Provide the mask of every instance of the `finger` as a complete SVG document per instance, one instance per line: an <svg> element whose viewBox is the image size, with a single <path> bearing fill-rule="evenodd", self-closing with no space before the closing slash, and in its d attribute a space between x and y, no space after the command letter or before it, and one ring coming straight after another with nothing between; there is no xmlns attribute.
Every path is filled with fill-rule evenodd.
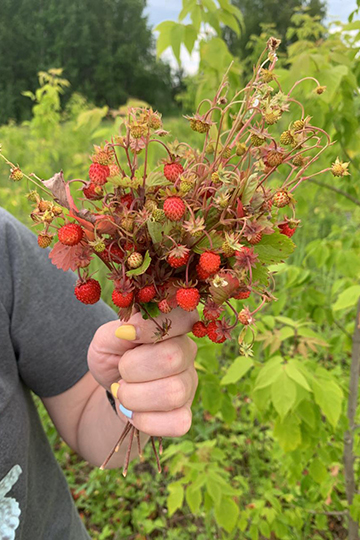
<svg viewBox="0 0 360 540"><path fill-rule="evenodd" d="M182 436L188 432L191 426L192 420L192 414L190 404L186 404L186 405L178 409L168 412L134 413L131 423L140 431L151 436L172 437L178 437Z"/></svg>
<svg viewBox="0 0 360 540"><path fill-rule="evenodd" d="M197 347L193 340L186 336L173 338L153 345L140 345L135 349L126 351L120 359L118 365L118 369L122 378L129 383L137 383L146 382L176 375L186 370L194 362L197 350Z"/></svg>
<svg viewBox="0 0 360 540"><path fill-rule="evenodd" d="M134 314L127 323L122 323L116 331L117 338L129 341L136 345L156 342L159 338L159 329L166 327L168 324L170 325L163 339L167 339L188 333L192 330L193 325L198 319L198 315L197 311L187 312L180 308L176 308L169 314L160 314L155 320L157 324L151 319L143 319L141 313Z"/></svg>
<svg viewBox="0 0 360 540"><path fill-rule="evenodd" d="M197 381L196 372L194 367L190 367L178 375L154 381L142 383L127 383L121 380L117 393L117 398L123 406L134 413L139 412L154 412L169 411L183 407L189 401L193 395L197 385Z"/></svg>

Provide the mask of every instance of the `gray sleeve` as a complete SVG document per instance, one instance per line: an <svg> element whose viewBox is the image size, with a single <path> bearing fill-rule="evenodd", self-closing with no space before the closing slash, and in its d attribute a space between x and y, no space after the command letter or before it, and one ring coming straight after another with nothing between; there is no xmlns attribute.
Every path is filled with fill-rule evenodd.
<svg viewBox="0 0 360 540"><path fill-rule="evenodd" d="M18 363L19 374L24 383L39 396L46 397L60 394L75 384L87 371L87 350L97 328L108 321L117 319L117 314L102 301L94 305L83 305L74 296L74 285L77 277L71 272L64 272L54 267L48 257L49 250L38 248L36 236L6 212L0 208L0 300L7 310L10 320L11 339Z"/></svg>

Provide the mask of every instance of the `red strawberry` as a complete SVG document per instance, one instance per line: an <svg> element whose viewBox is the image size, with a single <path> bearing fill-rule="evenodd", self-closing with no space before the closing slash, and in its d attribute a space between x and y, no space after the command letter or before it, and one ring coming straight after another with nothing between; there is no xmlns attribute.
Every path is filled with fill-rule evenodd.
<svg viewBox="0 0 360 540"><path fill-rule="evenodd" d="M215 304L215 302L211 302L207 301L207 303L204 307L203 314L204 318L208 321L213 321L218 319L220 315L223 310L222 306Z"/></svg>
<svg viewBox="0 0 360 540"><path fill-rule="evenodd" d="M203 322L202 321L198 321L193 325L192 330L192 331L195 337L201 338L206 336L207 334L207 328Z"/></svg>
<svg viewBox="0 0 360 540"><path fill-rule="evenodd" d="M184 215L186 211L186 207L184 201L179 197L175 196L171 196L165 200L163 209L167 218L171 221L179 221Z"/></svg>
<svg viewBox="0 0 360 540"><path fill-rule="evenodd" d="M242 290L237 293L236 292L233 296L234 299L241 300L246 299L250 296L251 292L248 290Z"/></svg>
<svg viewBox="0 0 360 540"><path fill-rule="evenodd" d="M104 194L102 187L93 183L88 183L83 189L83 193L86 198L90 200L99 200L103 198Z"/></svg>
<svg viewBox="0 0 360 540"><path fill-rule="evenodd" d="M254 235L248 240L251 245L253 245L257 244L261 241L262 237L262 233L260 232L259 232Z"/></svg>
<svg viewBox="0 0 360 540"><path fill-rule="evenodd" d="M73 246L78 244L83 239L84 232L81 226L75 223L70 223L61 227L58 232L58 238L61 243L68 246Z"/></svg>
<svg viewBox="0 0 360 540"><path fill-rule="evenodd" d="M208 324L207 329L207 334L210 340L214 342L215 343L221 343L225 342L226 338L225 336L221 337L220 336L218 332L218 328L220 330L219 321L212 321Z"/></svg>
<svg viewBox="0 0 360 540"><path fill-rule="evenodd" d="M176 293L176 299L179 305L183 310L187 311L191 311L195 310L200 301L200 293L196 288L192 287L190 288L183 288L179 289Z"/></svg>
<svg viewBox="0 0 360 540"><path fill-rule="evenodd" d="M200 267L206 272L210 274L212 274L218 271L220 267L221 261L221 259L219 255L213 252L209 251L208 251L201 254L199 262Z"/></svg>
<svg viewBox="0 0 360 540"><path fill-rule="evenodd" d="M188 262L190 255L190 250L184 246L179 246L170 252L170 253L167 259L168 264L172 267L174 268L178 268L184 265Z"/></svg>
<svg viewBox="0 0 360 540"><path fill-rule="evenodd" d="M167 300L168 299L164 299L160 301L158 305L159 310L163 313L166 314L170 313L172 310L172 309L169 304Z"/></svg>
<svg viewBox="0 0 360 540"><path fill-rule="evenodd" d="M182 165L178 162L169 162L171 163L166 163L164 167L164 174L167 180L174 182L178 179L180 174L182 174L184 170Z"/></svg>
<svg viewBox="0 0 360 540"><path fill-rule="evenodd" d="M112 294L112 300L115 305L120 308L126 308L130 306L133 300L134 295L132 291L128 292L124 294L120 291L116 289L115 289Z"/></svg>
<svg viewBox="0 0 360 540"><path fill-rule="evenodd" d="M98 163L92 163L89 168L89 177L91 182L98 185L104 185L107 181L107 179L110 175L110 170L108 166L106 165L102 165Z"/></svg>
<svg viewBox="0 0 360 540"><path fill-rule="evenodd" d="M137 295L137 301L141 303L146 303L151 301L156 295L156 290L154 286L155 285L148 285L138 290Z"/></svg>
<svg viewBox="0 0 360 540"><path fill-rule="evenodd" d="M202 281L203 281L209 278L212 274L205 271L204 271L200 265L199 263L196 267L197 274L199 279Z"/></svg>
<svg viewBox="0 0 360 540"><path fill-rule="evenodd" d="M295 228L291 228L288 223L284 223L279 225L280 232L285 235L291 238L295 232L297 228L295 225Z"/></svg>
<svg viewBox="0 0 360 540"><path fill-rule="evenodd" d="M120 202L129 209L134 199L133 198L132 194L129 193L124 195L120 198Z"/></svg>
<svg viewBox="0 0 360 540"><path fill-rule="evenodd" d="M74 293L78 300L85 304L94 304L99 301L101 294L101 287L98 281L93 279L89 279L85 282L78 282L75 288Z"/></svg>

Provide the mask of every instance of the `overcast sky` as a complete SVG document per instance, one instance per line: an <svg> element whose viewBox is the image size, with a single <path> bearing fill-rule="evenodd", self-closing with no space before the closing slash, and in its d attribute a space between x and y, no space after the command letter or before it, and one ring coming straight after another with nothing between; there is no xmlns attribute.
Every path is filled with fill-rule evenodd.
<svg viewBox="0 0 360 540"><path fill-rule="evenodd" d="M148 6L146 10L149 19L149 23L154 26L165 20L177 20L177 18L182 6L182 0L148 0ZM345 22L350 13L356 8L356 0L327 0L328 10L328 20L341 20ZM186 70L191 73L196 72L198 63L198 55L195 51L190 58L186 51L187 50L182 50L181 55L183 65ZM176 65L176 62L169 50L164 53L164 57L169 60L172 65Z"/></svg>

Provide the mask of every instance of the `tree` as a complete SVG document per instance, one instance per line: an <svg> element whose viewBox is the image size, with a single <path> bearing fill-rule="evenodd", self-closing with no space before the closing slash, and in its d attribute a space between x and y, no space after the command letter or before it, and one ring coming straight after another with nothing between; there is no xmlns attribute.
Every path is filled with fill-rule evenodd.
<svg viewBox="0 0 360 540"><path fill-rule="evenodd" d="M227 28L224 37L232 53L242 59L248 55L251 48L251 41L250 39L252 35L260 35L263 27L271 25L276 36L283 41L283 47L290 44L292 41L286 38L287 29L291 26L291 17L293 16L295 9L305 9L308 15L322 19L326 13L326 8L324 0L290 0L281 3L280 7L278 0L232 0L232 4L240 9L243 14L245 27L239 37Z"/></svg>
<svg viewBox="0 0 360 540"><path fill-rule="evenodd" d="M156 61L152 33L142 12L146 4L145 0L63 0L3 0L0 5L0 121L4 122L10 117L18 120L30 115L29 101L20 95L24 88L31 90L37 88L37 71L63 67L65 76L71 83L71 91L80 92L98 105L106 104L114 108L125 102L129 96L137 97L165 110L172 105L172 83L170 67L160 61Z"/></svg>

